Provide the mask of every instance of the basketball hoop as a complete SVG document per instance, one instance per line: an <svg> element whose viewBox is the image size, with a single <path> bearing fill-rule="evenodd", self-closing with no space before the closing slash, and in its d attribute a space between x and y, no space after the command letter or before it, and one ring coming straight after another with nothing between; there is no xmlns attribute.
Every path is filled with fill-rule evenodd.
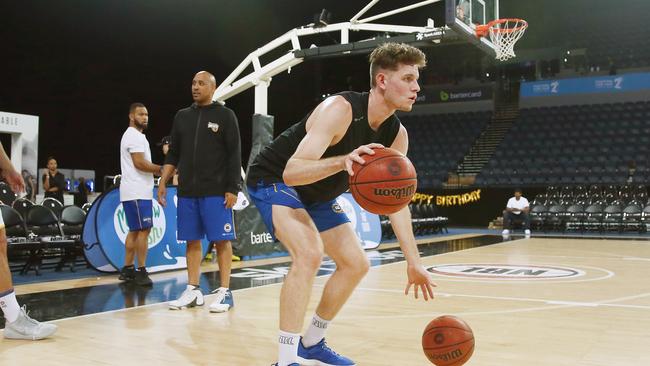
<svg viewBox="0 0 650 366"><path fill-rule="evenodd" d="M485 37L489 33L490 39L496 47L496 59L504 61L515 57L514 48L515 44L523 35L529 24L525 20L513 18L508 19L500 19L492 21L484 25L478 25L476 28L476 33L478 37Z"/></svg>

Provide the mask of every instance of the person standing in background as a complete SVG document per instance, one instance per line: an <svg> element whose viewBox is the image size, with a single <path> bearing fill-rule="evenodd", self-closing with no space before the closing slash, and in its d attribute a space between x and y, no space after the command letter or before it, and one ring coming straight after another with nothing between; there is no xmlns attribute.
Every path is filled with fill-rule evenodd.
<svg viewBox="0 0 650 366"><path fill-rule="evenodd" d="M85 178L81 176L78 180L78 185L77 192L75 195L75 200L74 205L81 207L88 202L88 199L89 189L86 184Z"/></svg>
<svg viewBox="0 0 650 366"><path fill-rule="evenodd" d="M121 270L120 279L126 281L132 281L141 286L152 286L152 281L148 275L146 268L146 259L148 247L148 237L153 224L153 203L154 173L160 173L162 169L160 165L151 163L151 155L150 146L143 132L148 127L148 110L142 103L132 103L129 110L129 126L122 136L120 147L121 175L120 192L120 200L123 206L129 230L125 241L126 250L124 266ZM136 253L138 264L137 271L134 264Z"/></svg>
<svg viewBox="0 0 650 366"><path fill-rule="evenodd" d="M45 174L43 176L43 186L45 191L44 198L54 198L58 200L61 204L64 204L63 192L64 192L66 184L64 175L58 171L58 165L56 159L51 156L47 158L47 166Z"/></svg>
<svg viewBox="0 0 650 366"><path fill-rule="evenodd" d="M234 306L232 294L229 288L232 262L232 248L230 240L236 239L232 207L236 204L238 193L241 189L241 146L238 123L235 113L231 109L211 100L216 88L216 78L209 72L201 71L193 77L191 91L194 102L191 106L178 111L174 119L171 135L171 141L158 189L158 200L161 205L166 206L166 183L178 167L179 178L177 215L178 239L187 241L187 255L188 285L179 298L169 303L169 309L177 310L204 305L204 299L199 285L200 267L203 256L201 240L207 237L208 241L216 243L220 280L220 287L214 291L216 298L210 306L210 312L226 312Z"/></svg>

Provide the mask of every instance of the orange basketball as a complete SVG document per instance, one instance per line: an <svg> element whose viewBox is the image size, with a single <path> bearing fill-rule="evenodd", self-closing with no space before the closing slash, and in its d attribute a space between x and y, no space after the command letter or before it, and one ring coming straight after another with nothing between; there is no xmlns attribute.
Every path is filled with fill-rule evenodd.
<svg viewBox="0 0 650 366"><path fill-rule="evenodd" d="M365 161L364 165L353 163L354 175L349 178L350 191L359 205L369 212L383 215L394 213L408 205L417 188L417 177L415 169L410 160L398 151L390 148L376 148L373 155L365 154L361 156Z"/></svg>
<svg viewBox="0 0 650 366"><path fill-rule="evenodd" d="M428 359L434 364L438 366L459 366L466 363L473 353L475 343L473 333L471 329L466 322L459 318L453 316L445 315L432 320L425 329L422 336L422 344L424 352Z"/></svg>

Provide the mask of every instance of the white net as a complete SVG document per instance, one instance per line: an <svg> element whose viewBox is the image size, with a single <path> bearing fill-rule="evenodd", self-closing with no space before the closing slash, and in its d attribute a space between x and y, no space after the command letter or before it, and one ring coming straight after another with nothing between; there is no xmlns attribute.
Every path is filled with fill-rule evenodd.
<svg viewBox="0 0 650 366"><path fill-rule="evenodd" d="M519 19L508 19L500 22L497 22L489 27L489 33L491 41L496 47L496 60L505 61L515 57L514 46L515 44L523 35L528 26L526 21Z"/></svg>

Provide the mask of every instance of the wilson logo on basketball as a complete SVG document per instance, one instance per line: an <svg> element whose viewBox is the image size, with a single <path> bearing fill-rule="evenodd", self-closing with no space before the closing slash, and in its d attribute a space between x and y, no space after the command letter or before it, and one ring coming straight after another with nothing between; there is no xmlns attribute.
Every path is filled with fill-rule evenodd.
<svg viewBox="0 0 650 366"><path fill-rule="evenodd" d="M436 275L467 278L494 279L505 280L537 280L576 277L582 276L586 273L579 269L551 266L524 265L508 264L445 264L428 267L427 271Z"/></svg>
<svg viewBox="0 0 650 366"><path fill-rule="evenodd" d="M411 197L414 193L415 189L415 185L409 185L409 186L398 188L374 188L374 195L379 196L392 197L399 200L403 197Z"/></svg>
<svg viewBox="0 0 650 366"><path fill-rule="evenodd" d="M434 354L429 357L432 362L434 362L437 360L444 361L455 360L463 356L463 354L461 350L460 349L456 349L449 352L440 354Z"/></svg>

